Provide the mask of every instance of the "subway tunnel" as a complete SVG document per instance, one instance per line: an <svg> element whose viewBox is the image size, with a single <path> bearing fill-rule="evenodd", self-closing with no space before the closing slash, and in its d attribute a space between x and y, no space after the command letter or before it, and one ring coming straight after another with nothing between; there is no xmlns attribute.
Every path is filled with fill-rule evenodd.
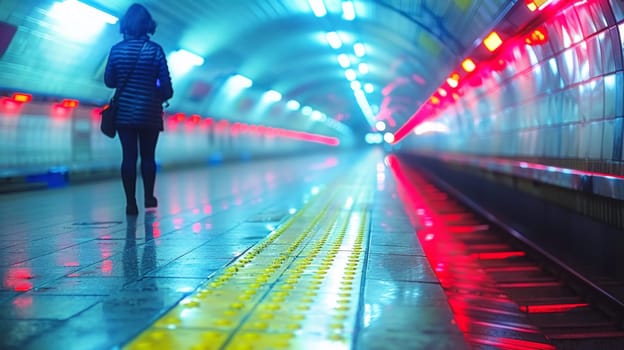
<svg viewBox="0 0 624 350"><path fill-rule="evenodd" d="M278 0L141 1L158 25L150 40L163 46L174 92L162 115L164 127L156 146L156 209L144 202L140 175L137 183L138 215L128 215L120 175L122 155L119 137L109 138L100 132L101 113L114 94L103 82L111 47L122 40L120 21L133 0L2 0L0 10L0 349L624 349L624 96L624 2L620 0Z"/></svg>

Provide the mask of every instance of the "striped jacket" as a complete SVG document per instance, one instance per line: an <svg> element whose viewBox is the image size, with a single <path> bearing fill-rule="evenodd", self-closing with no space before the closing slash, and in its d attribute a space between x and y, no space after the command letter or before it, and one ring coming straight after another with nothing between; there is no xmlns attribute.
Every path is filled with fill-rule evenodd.
<svg viewBox="0 0 624 350"><path fill-rule="evenodd" d="M111 48L106 66L104 79L107 87L118 88L125 86L118 97L118 110L116 122L117 127L127 126L131 127L152 128L163 130L162 104L173 96L173 91L165 54L161 46L145 37L126 39L116 44ZM131 77L128 77L137 61ZM141 53L140 57L137 62L138 54Z"/></svg>

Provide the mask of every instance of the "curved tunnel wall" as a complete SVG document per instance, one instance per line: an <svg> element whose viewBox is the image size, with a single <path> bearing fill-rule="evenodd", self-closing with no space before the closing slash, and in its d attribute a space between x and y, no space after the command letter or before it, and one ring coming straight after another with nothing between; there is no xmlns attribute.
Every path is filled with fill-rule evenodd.
<svg viewBox="0 0 624 350"><path fill-rule="evenodd" d="M497 57L504 60L502 69L483 70L478 78L456 101L435 112L430 119L448 126L449 132L407 137L401 147L410 150L458 153L474 156L491 156L520 159L577 169L624 174L622 163L623 100L622 41L624 26L624 3L617 0L571 1L569 6L542 24L548 31L548 42L538 46L520 45Z"/></svg>
<svg viewBox="0 0 624 350"><path fill-rule="evenodd" d="M495 59L505 59L502 68L482 71L479 78L453 103L447 104L434 113L428 121L438 123L440 132L409 136L398 144L399 150L418 163L500 216L512 220L516 228L544 246L551 246L556 255L575 254L583 259L607 266L612 273L620 277L624 276L624 263L622 256L624 221L624 165L623 150L624 114L623 47L624 29L624 2L618 0L566 1L569 6L540 23L548 32L548 42L539 46L520 45L505 51Z"/></svg>
<svg viewBox="0 0 624 350"><path fill-rule="evenodd" d="M109 139L99 131L100 117L99 108L91 106L65 107L57 103L47 101L23 103L16 103L7 98L0 99L0 192L13 190L29 184L61 185L70 180L96 178L102 175L116 174L122 157L118 139ZM162 167L171 167L215 163L230 160L238 161L272 156L304 154L336 148L324 143L330 139L315 140L316 135L281 129L178 114L166 115L165 132L161 135L156 153L157 163Z"/></svg>

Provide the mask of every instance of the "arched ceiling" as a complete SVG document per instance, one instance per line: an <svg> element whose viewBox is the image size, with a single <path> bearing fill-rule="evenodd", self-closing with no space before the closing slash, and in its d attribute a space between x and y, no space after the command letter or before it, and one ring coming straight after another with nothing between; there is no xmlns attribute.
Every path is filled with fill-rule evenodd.
<svg viewBox="0 0 624 350"><path fill-rule="evenodd" d="M393 132L408 119L458 64L462 57L514 1L508 0L364 0L348 1L355 7L355 20L343 19L342 0L321 0L328 12L325 16L315 17L309 0L180 0L176 1L148 0L142 2L152 13L158 24L153 40L161 44L167 53L184 48L204 58L204 63L182 76L174 77L175 95L170 109L232 119L260 119L267 125L278 122L292 128L309 128L310 123L297 111L271 119L280 108L265 108L267 115L246 116L240 106L245 105L246 110L260 111L249 106L258 103L262 93L272 89L282 94L281 105L292 99L326 115L327 119L358 137L370 131L376 120L384 120ZM372 84L373 90L364 94L374 113L367 118L359 105L352 87L337 59L340 53L347 54L361 84ZM236 73L253 80L253 86L243 92L240 98L226 105L221 93L227 79ZM134 0L91 0L84 2L120 17ZM105 38L96 43L103 59L98 59L99 71L111 44L120 39L117 27L106 31ZM325 34L332 31L338 33L343 46L334 49L328 44ZM89 89L85 84L80 90L94 99L102 95L102 87ZM54 1L15 1L11 2L43 8ZM363 57L356 57L353 48L354 43L363 43L366 52ZM368 72L362 73L357 70L360 63L368 65ZM202 86L207 94L195 94Z"/></svg>

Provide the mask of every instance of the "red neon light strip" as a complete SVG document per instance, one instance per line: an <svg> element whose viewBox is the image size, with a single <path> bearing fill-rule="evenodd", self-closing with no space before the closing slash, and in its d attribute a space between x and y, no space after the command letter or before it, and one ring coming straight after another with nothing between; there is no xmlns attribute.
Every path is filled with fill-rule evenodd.
<svg viewBox="0 0 624 350"><path fill-rule="evenodd" d="M449 226L448 228L449 232L454 233L471 233L490 230L489 229L489 225L469 225L453 226Z"/></svg>
<svg viewBox="0 0 624 350"><path fill-rule="evenodd" d="M339 145L339 141L337 138L316 134L298 131L294 131L281 129L277 129L281 131L280 136L311 142L321 143L333 146Z"/></svg>
<svg viewBox="0 0 624 350"><path fill-rule="evenodd" d="M512 257L518 257L525 256L525 252L519 251L514 251L510 252L504 252L482 253L477 253L470 255L477 258L480 260L495 260L506 259Z"/></svg>
<svg viewBox="0 0 624 350"><path fill-rule="evenodd" d="M586 303L572 303L568 304L558 304L536 305L524 305L520 306L520 311L528 313L550 313L565 312L577 308L583 307L587 307L589 305Z"/></svg>
<svg viewBox="0 0 624 350"><path fill-rule="evenodd" d="M409 119L406 123L401 126L394 134L394 139L392 145L398 143L401 139L405 138L415 127L421 123L424 119L419 115L421 111L425 104L422 104L418 109Z"/></svg>

